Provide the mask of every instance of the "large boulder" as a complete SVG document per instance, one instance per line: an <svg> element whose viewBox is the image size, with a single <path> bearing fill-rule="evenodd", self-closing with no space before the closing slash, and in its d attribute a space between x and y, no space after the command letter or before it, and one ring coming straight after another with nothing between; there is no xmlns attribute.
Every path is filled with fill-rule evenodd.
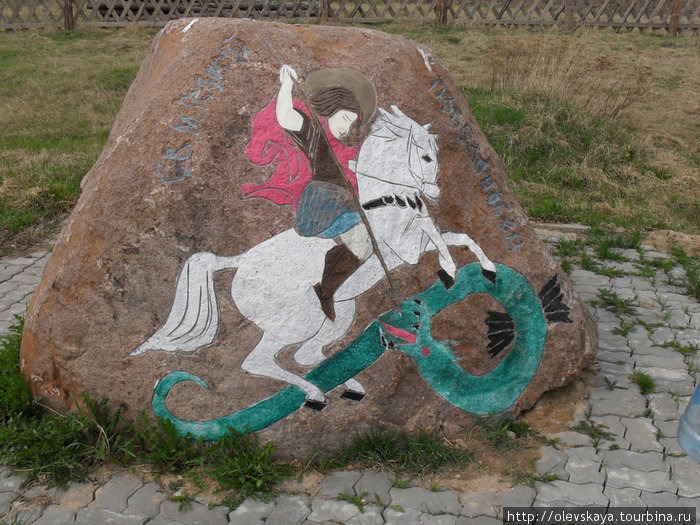
<svg viewBox="0 0 700 525"><path fill-rule="evenodd" d="M430 49L407 39L365 29L274 24L243 20L193 19L172 22L158 34L125 100L102 155L83 182L83 194L61 234L27 314L20 363L34 393L53 409L67 411L83 392L136 416L142 411L171 419L180 431L215 440L231 427L274 442L281 456L299 457L336 448L356 431L379 425L410 430L437 427L448 436L460 435L482 417L519 415L546 391L569 383L595 358L596 327L567 278L535 234L511 190L501 162L484 137L453 80Z"/></svg>

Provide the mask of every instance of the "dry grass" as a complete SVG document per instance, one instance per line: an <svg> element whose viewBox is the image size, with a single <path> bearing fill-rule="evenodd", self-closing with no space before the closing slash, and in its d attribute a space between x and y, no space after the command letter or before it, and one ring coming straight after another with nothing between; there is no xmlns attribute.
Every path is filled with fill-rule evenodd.
<svg viewBox="0 0 700 525"><path fill-rule="evenodd" d="M700 233L700 76L700 39L691 36L671 37L661 35L593 30L574 31L455 27L440 29L417 23L392 23L371 26L424 42L435 50L462 88L489 139L503 159L515 190L529 214L536 219L597 224L608 222L623 226ZM99 154L123 97L156 30L124 29L70 33L30 31L0 34L0 252L11 253L47 234L79 195L79 182Z"/></svg>
<svg viewBox="0 0 700 525"><path fill-rule="evenodd" d="M589 29L567 32L551 29L540 31L495 28L488 30L470 28L430 29L416 25L400 27L389 24L382 29L404 33L433 47L467 94L479 121L506 165L515 190L531 216L545 220L585 222L591 224L611 223L645 229L664 228L700 234L700 76L700 40L693 36L672 37L658 34L626 33ZM510 110L520 121L479 119L479 105L485 100L487 115L491 109ZM546 163L523 161L539 149L550 156Z"/></svg>
<svg viewBox="0 0 700 525"><path fill-rule="evenodd" d="M44 238L56 230L61 217L71 209L79 194L79 183L96 159L105 141L125 93L133 79L153 35L153 30L110 30L79 33L31 31L0 34L0 253L14 253Z"/></svg>

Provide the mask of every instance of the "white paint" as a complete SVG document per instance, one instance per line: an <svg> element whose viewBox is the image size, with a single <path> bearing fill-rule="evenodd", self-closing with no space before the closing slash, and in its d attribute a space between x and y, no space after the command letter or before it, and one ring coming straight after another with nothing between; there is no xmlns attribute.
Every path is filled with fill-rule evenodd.
<svg viewBox="0 0 700 525"><path fill-rule="evenodd" d="M428 71L432 73L432 69L430 65L428 55L419 47L417 47L417 49L421 55L424 61L424 63Z"/></svg>
<svg viewBox="0 0 700 525"><path fill-rule="evenodd" d="M284 129L291 131L300 131L303 125L303 116L293 108L293 96L292 91L295 83L298 79L297 73L291 66L283 65L280 70L280 89L278 93L276 105L276 117L280 126Z"/></svg>
<svg viewBox="0 0 700 525"><path fill-rule="evenodd" d="M336 112L328 119L329 128L334 137L341 139L346 136L353 124L358 118L357 114L348 110L343 109Z"/></svg>
<svg viewBox="0 0 700 525"><path fill-rule="evenodd" d="M231 296L240 313L263 330L263 336L240 366L247 372L280 380L297 386L305 392L309 400L325 402L325 395L318 387L278 365L276 357L283 349L300 344L294 358L301 366L315 366L326 359L323 348L343 337L353 321L355 313L355 299L386 277L378 258L367 246L369 239L365 226L360 224L341 237L365 262L334 294L336 319L332 322L323 312L313 286L321 281L327 252L336 245L336 240L301 236L293 229L286 230L236 256L224 257L205 252L193 254L186 262L177 280L175 296L169 316L161 328L130 355L137 356L147 351L194 352L216 340L219 326L218 308L213 283L213 274L221 269L238 268L231 284ZM389 205L366 210L366 216L382 255L390 271L404 264L416 264L423 252L438 249L440 266L454 278L456 269L447 245L465 246L474 252L484 268L495 271L495 267L471 238L463 233L440 233L429 214L426 203L417 197L437 199L440 193L437 184L437 136L429 133L428 126L421 126L392 105L393 114L383 110L360 149L356 166L360 203L389 195L404 201L404 206ZM350 390L364 394L363 386L353 380L345 385ZM409 198L415 206L408 205Z"/></svg>
<svg viewBox="0 0 700 525"><path fill-rule="evenodd" d="M195 18L184 28L183 28L182 32L183 34L188 32L191 27L200 19L196 18Z"/></svg>

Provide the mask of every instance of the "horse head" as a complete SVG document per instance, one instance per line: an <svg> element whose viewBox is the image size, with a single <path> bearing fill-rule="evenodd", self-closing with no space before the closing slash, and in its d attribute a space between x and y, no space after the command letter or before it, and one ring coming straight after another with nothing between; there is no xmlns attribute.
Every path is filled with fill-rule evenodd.
<svg viewBox="0 0 700 525"><path fill-rule="evenodd" d="M363 175L390 185L401 186L394 193L406 193L406 187L413 188L432 201L439 197L440 192L436 182L438 169L437 154L438 150L437 141L438 136L429 132L430 123L422 126L406 115L397 106L391 106L391 112L380 108L378 117L373 124L370 133L362 146L358 157L357 168L358 177Z"/></svg>

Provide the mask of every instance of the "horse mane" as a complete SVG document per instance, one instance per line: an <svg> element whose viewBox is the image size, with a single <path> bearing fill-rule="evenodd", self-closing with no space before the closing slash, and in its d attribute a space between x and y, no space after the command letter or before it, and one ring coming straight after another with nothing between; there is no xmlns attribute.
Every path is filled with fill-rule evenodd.
<svg viewBox="0 0 700 525"><path fill-rule="evenodd" d="M430 141L432 146L436 146L437 139L438 135L429 133L430 122L422 126L406 115L396 106L390 106L393 113L380 108L378 117L374 122L371 129L371 135L388 141L401 140L407 141L412 135L420 130L427 132L427 137Z"/></svg>

